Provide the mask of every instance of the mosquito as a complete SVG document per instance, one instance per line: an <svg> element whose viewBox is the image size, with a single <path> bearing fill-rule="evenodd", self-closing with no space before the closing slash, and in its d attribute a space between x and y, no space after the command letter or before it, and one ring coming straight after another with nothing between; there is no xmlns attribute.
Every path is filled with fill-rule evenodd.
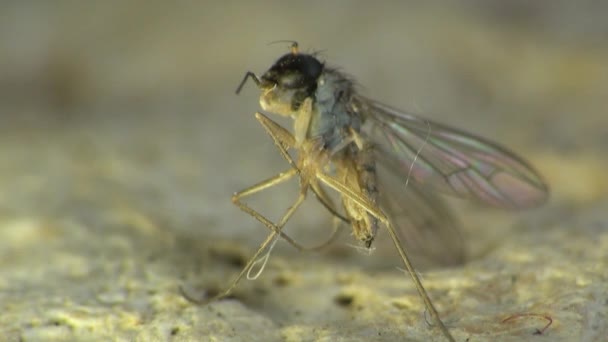
<svg viewBox="0 0 608 342"><path fill-rule="evenodd" d="M212 301L229 295L243 276L258 262L262 253L280 237L299 249L305 249L281 230L311 191L332 214L351 225L354 237L366 248L371 248L380 226L385 227L428 312L447 340L455 340L441 319L408 256L408 249L413 246L439 256L447 255L448 261L460 261L462 257L458 234L448 210L436 193L441 193L474 200L505 209L519 209L535 207L545 202L548 196L548 187L538 172L527 162L505 148L489 140L388 106L359 94L354 81L338 69L327 66L313 54L300 53L297 43L292 42L291 51L281 57L261 77L248 71L236 91L240 92L247 80L252 80L261 91L260 104L264 111L293 118L293 133L258 111L255 116L289 165L288 169L233 195L232 200L235 205L272 231L240 273L225 290L204 302ZM276 224L243 202L244 198L294 178L299 178L299 196ZM392 177L403 183L403 187L388 186L386 181ZM341 203L337 205L327 190L335 190ZM409 240L405 246L401 240Z"/></svg>

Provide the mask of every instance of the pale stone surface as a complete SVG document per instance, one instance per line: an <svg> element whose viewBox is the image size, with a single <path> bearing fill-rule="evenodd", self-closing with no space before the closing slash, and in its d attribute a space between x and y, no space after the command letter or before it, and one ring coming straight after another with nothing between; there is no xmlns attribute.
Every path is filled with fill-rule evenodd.
<svg viewBox="0 0 608 342"><path fill-rule="evenodd" d="M552 199L545 207L519 214L498 213L458 203L472 260L459 268L423 270L423 281L450 329L459 341L603 341L608 334L608 186L606 179L608 52L605 36L608 29L600 8L572 7L563 1L550 7L494 4L475 7L473 0L461 9L407 4L396 7L358 3L245 5L206 4L175 7L169 4L77 5L3 4L0 17L0 197L0 339L10 341L134 340L139 341L352 341L441 340L440 334L425 323L423 305L391 249L381 238L372 256L362 255L346 244L353 243L347 233L325 254L298 253L280 242L259 279L240 283L231 299L196 307L181 296L179 286L194 296L226 286L264 237L265 229L230 204L231 193L287 168L252 116L257 107L257 92L251 84L239 98L232 93L246 70L262 72L285 50L285 44L265 45L277 39L298 39L305 50L319 49L330 64L338 64L358 79L364 92L399 107L413 108L433 118L500 141L520 152L544 173L552 187ZM312 198L286 229L307 246L324 240L332 222ZM295 193L296 183L258 197L251 203L274 219L285 209ZM546 316L554 321L541 335L533 334L547 324Z"/></svg>

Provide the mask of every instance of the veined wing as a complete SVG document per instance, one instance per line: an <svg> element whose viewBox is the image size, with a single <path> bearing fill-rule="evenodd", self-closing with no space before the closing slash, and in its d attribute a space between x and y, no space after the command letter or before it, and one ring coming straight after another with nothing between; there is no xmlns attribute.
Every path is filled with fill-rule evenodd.
<svg viewBox="0 0 608 342"><path fill-rule="evenodd" d="M368 126L363 131L375 144L382 162L400 170L403 175L420 184L434 188L442 192L466 198L471 198L498 207L509 209L530 208L541 204L548 198L548 187L537 171L525 161L510 151L486 139L406 113L369 99L356 97L356 109L366 116Z"/></svg>

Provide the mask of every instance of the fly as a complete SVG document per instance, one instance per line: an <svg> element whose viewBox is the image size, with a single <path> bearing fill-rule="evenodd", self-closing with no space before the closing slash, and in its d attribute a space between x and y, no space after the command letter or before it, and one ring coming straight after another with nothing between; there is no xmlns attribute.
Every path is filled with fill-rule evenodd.
<svg viewBox="0 0 608 342"><path fill-rule="evenodd" d="M299 53L297 43L293 43L291 51L281 57L260 77L248 71L237 90L237 95L249 78L261 89L260 103L262 110L294 119L293 133L258 111L255 116L289 165L287 170L233 195L232 202L272 231L258 250L228 288L206 302L227 296L241 279L254 265L260 256L279 236L299 249L305 249L283 232L283 227L311 191L332 214L351 225L354 237L366 248L370 248L380 226L385 227L435 324L449 341L455 340L442 321L408 257L410 246L427 249L425 253L447 255L448 261L460 261L462 257L457 230L446 228L453 225L449 211L430 189L446 194L475 200L497 207L508 209L530 208L542 204L548 198L548 187L538 172L523 159L492 141L401 111L360 95L351 79L336 69L326 66L314 54ZM294 178L299 178L299 196L278 222L274 223L241 201L245 197ZM393 177L401 181L408 189L387 186L384 179ZM327 188L337 192L341 202L339 207L328 194ZM295 150L297 157L293 159L288 150ZM408 241L408 245L402 244L402 239Z"/></svg>

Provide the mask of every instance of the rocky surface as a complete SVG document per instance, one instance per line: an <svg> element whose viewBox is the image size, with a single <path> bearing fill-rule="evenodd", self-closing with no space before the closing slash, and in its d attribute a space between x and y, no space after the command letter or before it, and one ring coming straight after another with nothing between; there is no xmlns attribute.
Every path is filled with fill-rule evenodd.
<svg viewBox="0 0 608 342"><path fill-rule="evenodd" d="M608 57L606 9L560 1L548 8L523 2L466 2L458 8L411 4L370 6L367 2L299 3L173 5L147 2L125 2L120 5L29 4L18 2L0 5L0 246L0 336L7 341L175 340L180 341L350 341L441 340L441 334L426 323L423 305L390 246L380 240L373 255L363 255L349 245L355 243L346 232L326 253L299 253L279 242L258 280L242 280L231 298L200 307L182 298L180 287L194 297L221 289L235 276L268 232L229 202L231 193L287 168L253 117L258 93L251 85L238 98L232 94L245 71L263 72L286 48L286 44L266 45L278 39L297 39L304 50L322 49L321 57L357 77L365 94L507 144L527 158L545 175L552 188L552 200L541 208L521 213L500 213L457 202L471 258L464 266L422 269L422 280L451 331L458 341L602 341L608 334L608 184L606 180ZM286 230L308 246L325 240L331 227L331 219L312 197ZM298 184L293 183L254 198L251 204L274 219L288 206Z"/></svg>

